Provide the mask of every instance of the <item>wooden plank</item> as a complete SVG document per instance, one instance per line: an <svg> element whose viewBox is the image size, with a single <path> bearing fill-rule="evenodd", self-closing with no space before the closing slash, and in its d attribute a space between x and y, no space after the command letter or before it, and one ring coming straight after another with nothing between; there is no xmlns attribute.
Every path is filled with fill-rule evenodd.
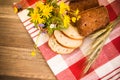
<svg viewBox="0 0 120 80"><path fill-rule="evenodd" d="M21 22L16 14L14 14L12 7L13 2L21 1L19 0L3 0L5 1L0 1L0 80L56 80L56 78L55 77L46 63L43 57L39 51L36 55L37 56L32 57L31 54L31 52L33 48L34 43Z"/></svg>
<svg viewBox="0 0 120 80"><path fill-rule="evenodd" d="M21 77L17 77L13 76L15 77L11 76L13 77L9 76L5 76L1 75L0 78L0 80L53 80L51 79L44 79L32 78Z"/></svg>

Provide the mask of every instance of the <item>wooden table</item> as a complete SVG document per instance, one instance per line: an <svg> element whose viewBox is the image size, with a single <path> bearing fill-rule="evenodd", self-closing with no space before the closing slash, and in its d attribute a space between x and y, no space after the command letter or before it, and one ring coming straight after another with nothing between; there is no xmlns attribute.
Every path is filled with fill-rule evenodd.
<svg viewBox="0 0 120 80"><path fill-rule="evenodd" d="M23 25L20 21L18 17L14 12L12 8L13 1L14 2L20 1L18 0L0 0L0 80L56 80L56 79L48 66L45 61L43 57L39 51L35 57L31 56L31 52L33 48L33 44L34 44L32 40L29 35L25 29Z"/></svg>

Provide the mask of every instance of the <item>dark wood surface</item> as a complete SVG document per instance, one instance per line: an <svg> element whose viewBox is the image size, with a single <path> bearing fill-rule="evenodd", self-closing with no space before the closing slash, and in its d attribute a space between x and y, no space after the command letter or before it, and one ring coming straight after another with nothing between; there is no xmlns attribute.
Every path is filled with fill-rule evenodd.
<svg viewBox="0 0 120 80"><path fill-rule="evenodd" d="M33 44L34 44L32 40L29 35L25 29L23 25L20 21L18 17L14 12L12 8L12 6L13 2L17 2L20 0L0 0L0 80L56 80L56 79L46 63L40 52L39 51L35 57L31 56L31 52L33 48Z"/></svg>

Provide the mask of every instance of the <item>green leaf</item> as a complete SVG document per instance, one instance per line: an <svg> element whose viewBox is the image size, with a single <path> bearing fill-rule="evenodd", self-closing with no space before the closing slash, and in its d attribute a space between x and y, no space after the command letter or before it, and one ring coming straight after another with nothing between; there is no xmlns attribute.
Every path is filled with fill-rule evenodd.
<svg viewBox="0 0 120 80"><path fill-rule="evenodd" d="M35 10L32 8L27 8L27 10L31 11Z"/></svg>
<svg viewBox="0 0 120 80"><path fill-rule="evenodd" d="M52 28L48 27L48 34L51 35L54 31Z"/></svg>
<svg viewBox="0 0 120 80"><path fill-rule="evenodd" d="M32 8L27 8L28 11L29 9L29 14L28 12L27 16L32 16L30 14L35 10Z"/></svg>

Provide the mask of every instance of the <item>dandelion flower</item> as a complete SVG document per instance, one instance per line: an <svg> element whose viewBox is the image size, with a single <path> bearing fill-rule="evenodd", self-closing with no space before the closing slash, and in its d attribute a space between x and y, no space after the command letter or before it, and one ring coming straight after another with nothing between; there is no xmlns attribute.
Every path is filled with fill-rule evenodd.
<svg viewBox="0 0 120 80"><path fill-rule="evenodd" d="M40 2L37 2L35 6L41 10L39 11L43 11L45 6L43 2L39 1Z"/></svg>
<svg viewBox="0 0 120 80"><path fill-rule="evenodd" d="M78 20L82 17L80 16L81 15L77 16L77 20Z"/></svg>
<svg viewBox="0 0 120 80"><path fill-rule="evenodd" d="M65 14L63 22L64 23L64 27L67 28L69 26L70 22L70 18L67 14L66 16Z"/></svg>
<svg viewBox="0 0 120 80"><path fill-rule="evenodd" d="M32 12L31 15L31 21L34 23L43 23L44 21L44 19L39 18L42 16L38 13L34 12Z"/></svg>
<svg viewBox="0 0 120 80"><path fill-rule="evenodd" d="M76 23L74 22L76 22L76 17L72 17L72 22Z"/></svg>
<svg viewBox="0 0 120 80"><path fill-rule="evenodd" d="M70 9L68 5L63 2L61 2L60 5L60 14L64 14L66 10L70 11Z"/></svg>
<svg viewBox="0 0 120 80"><path fill-rule="evenodd" d="M77 16L79 14L79 10L78 9L73 13Z"/></svg>
<svg viewBox="0 0 120 80"><path fill-rule="evenodd" d="M36 56L36 52L34 50L31 52L31 56L34 56L32 57Z"/></svg>
<svg viewBox="0 0 120 80"><path fill-rule="evenodd" d="M43 11L42 15L46 17L47 18L48 18L52 15L51 14L53 7L48 5L46 5Z"/></svg>

